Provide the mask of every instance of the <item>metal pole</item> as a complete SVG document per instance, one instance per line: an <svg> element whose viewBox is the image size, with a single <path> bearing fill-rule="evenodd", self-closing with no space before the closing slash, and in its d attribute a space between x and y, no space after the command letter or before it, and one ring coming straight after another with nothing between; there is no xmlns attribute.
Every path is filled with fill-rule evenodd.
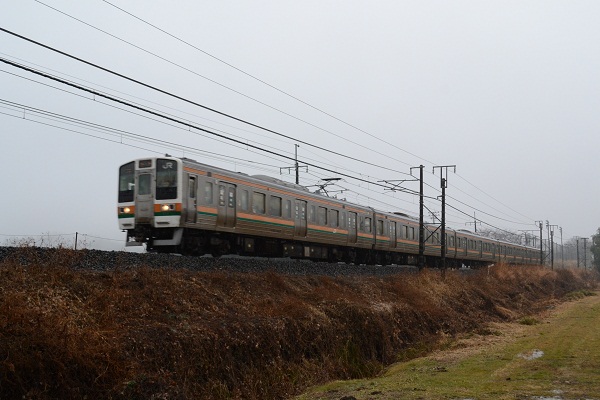
<svg viewBox="0 0 600 400"><path fill-rule="evenodd" d="M576 248L577 260L577 268L581 267L580 266L580 262L579 249L579 238L576 238L576 242L577 250Z"/></svg>
<svg viewBox="0 0 600 400"><path fill-rule="evenodd" d="M433 166L433 172L436 168L440 168L441 183L440 183L442 191L442 199L441 222L441 267L444 275L445 274L446 264L446 249L445 226L445 190L447 186L447 179L448 178L444 178L444 172L446 172L446 177L448 168L454 168L454 172L456 172L456 165L448 165L444 166Z"/></svg>
<svg viewBox="0 0 600 400"><path fill-rule="evenodd" d="M588 238L586 237L587 238L582 238L584 242L584 269L587 269L587 242Z"/></svg>
<svg viewBox="0 0 600 400"><path fill-rule="evenodd" d="M77 250L78 238L78 232L76 232L75 237L75 242L74 249Z"/></svg>
<svg viewBox="0 0 600 400"><path fill-rule="evenodd" d="M544 262L542 261L544 260L543 253L543 221L537 221L535 222L539 222L540 238L540 266L543 266Z"/></svg>
<svg viewBox="0 0 600 400"><path fill-rule="evenodd" d="M419 225L419 248L418 265L419 269L424 268L425 264L425 259L424 255L425 247L424 210L424 177L423 179L424 171L424 165L419 165L420 173L420 202Z"/></svg>
<svg viewBox="0 0 600 400"><path fill-rule="evenodd" d="M560 227L561 241L561 263L563 269L564 267L564 254L563 237L562 227Z"/></svg>
<svg viewBox="0 0 600 400"><path fill-rule="evenodd" d="M552 229L550 232L550 238L551 242L550 240L551 250L551 268L553 271L554 255L554 249L553 236L554 232Z"/></svg>
<svg viewBox="0 0 600 400"><path fill-rule="evenodd" d="M298 149L299 145L297 144L295 144L295 170L296 178L295 183L298 184L299 184L299 173L298 154Z"/></svg>
<svg viewBox="0 0 600 400"><path fill-rule="evenodd" d="M442 270L446 268L446 251L445 228L445 191L447 183L445 178L441 178L442 200L441 223L441 258Z"/></svg>

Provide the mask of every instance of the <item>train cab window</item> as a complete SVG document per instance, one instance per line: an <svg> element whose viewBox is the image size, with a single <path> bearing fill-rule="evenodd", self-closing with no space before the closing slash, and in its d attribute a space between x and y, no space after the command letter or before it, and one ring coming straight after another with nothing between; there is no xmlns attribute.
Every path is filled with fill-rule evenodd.
<svg viewBox="0 0 600 400"><path fill-rule="evenodd" d="M339 212L338 210L330 210L330 226L335 228L339 227L340 223Z"/></svg>
<svg viewBox="0 0 600 400"><path fill-rule="evenodd" d="M244 211L248 211L248 206L249 194L247 190L241 190L240 193L240 197L239 202L240 208Z"/></svg>
<svg viewBox="0 0 600 400"><path fill-rule="evenodd" d="M213 204L213 183L211 182L205 182L204 186L203 195L203 199L205 204L209 205Z"/></svg>
<svg viewBox="0 0 600 400"><path fill-rule="evenodd" d="M142 174L138 176L138 195L147 195L151 194L151 181L152 177L151 174Z"/></svg>
<svg viewBox="0 0 600 400"><path fill-rule="evenodd" d="M284 204L283 214L284 218L291 219L292 210L291 201L292 200L286 200Z"/></svg>
<svg viewBox="0 0 600 400"><path fill-rule="evenodd" d="M119 190L118 201L119 203L128 202L132 202L134 199L134 162L130 162L120 167L119 172Z"/></svg>
<svg viewBox="0 0 600 400"><path fill-rule="evenodd" d="M319 225L327 226L327 209L324 207L318 207L317 214L317 221Z"/></svg>
<svg viewBox="0 0 600 400"><path fill-rule="evenodd" d="M177 199L177 164L175 161L167 159L157 159L156 174L156 199L160 200L173 199Z"/></svg>
<svg viewBox="0 0 600 400"><path fill-rule="evenodd" d="M371 233L372 231L372 219L369 217L365 217L364 224L364 231L367 233Z"/></svg>
<svg viewBox="0 0 600 400"><path fill-rule="evenodd" d="M252 205L252 211L257 214L265 214L266 204L265 205L266 198L265 194L256 192L253 192Z"/></svg>
<svg viewBox="0 0 600 400"><path fill-rule="evenodd" d="M376 229L377 235L383 235L384 229L384 221L382 220L377 220L377 225Z"/></svg>
<svg viewBox="0 0 600 400"><path fill-rule="evenodd" d="M280 197L272 196L270 198L270 215L278 217L282 217L282 200Z"/></svg>

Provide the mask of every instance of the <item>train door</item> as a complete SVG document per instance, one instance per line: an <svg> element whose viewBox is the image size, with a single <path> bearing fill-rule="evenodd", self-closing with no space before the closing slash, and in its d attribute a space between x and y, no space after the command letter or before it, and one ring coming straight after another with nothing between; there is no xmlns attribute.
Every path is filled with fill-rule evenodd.
<svg viewBox="0 0 600 400"><path fill-rule="evenodd" d="M390 243L390 247L392 248L396 248L397 244L397 223L393 221L389 221L389 229Z"/></svg>
<svg viewBox="0 0 600 400"><path fill-rule="evenodd" d="M294 235L297 237L307 237L307 202L302 200L295 200L294 213L294 220L295 226Z"/></svg>
<svg viewBox="0 0 600 400"><path fill-rule="evenodd" d="M135 200L135 215L137 223L152 223L154 218L154 176L151 170L136 171Z"/></svg>
<svg viewBox="0 0 600 400"><path fill-rule="evenodd" d="M189 175L188 181L187 196L185 196L185 218L186 222L191 223L197 223L197 180L196 176Z"/></svg>
<svg viewBox="0 0 600 400"><path fill-rule="evenodd" d="M232 184L224 182L220 182L218 185L218 204L217 226L232 228L236 226L236 186Z"/></svg>
<svg viewBox="0 0 600 400"><path fill-rule="evenodd" d="M357 213L355 212L348 212L348 243L351 244L356 244L357 242Z"/></svg>

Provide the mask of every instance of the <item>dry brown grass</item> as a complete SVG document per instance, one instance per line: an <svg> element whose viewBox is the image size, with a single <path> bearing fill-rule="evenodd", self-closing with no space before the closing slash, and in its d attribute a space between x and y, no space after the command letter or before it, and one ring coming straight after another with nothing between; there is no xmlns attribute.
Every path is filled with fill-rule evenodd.
<svg viewBox="0 0 600 400"><path fill-rule="evenodd" d="M526 316L573 291L595 287L592 276L570 270L549 271L539 268L496 267L466 277L456 273L447 273L445 280L435 271L385 277L357 277L287 276L270 272L257 274L140 268L135 270L103 272L75 271L69 268L68 257L77 257L76 253L65 250L52 262L35 261L26 266L13 260L0 264L0 398L64 399L93 398L133 399L236 399L288 398L307 386L328 380L371 376L399 358L409 358L431 350L456 333L481 330L486 322Z"/></svg>

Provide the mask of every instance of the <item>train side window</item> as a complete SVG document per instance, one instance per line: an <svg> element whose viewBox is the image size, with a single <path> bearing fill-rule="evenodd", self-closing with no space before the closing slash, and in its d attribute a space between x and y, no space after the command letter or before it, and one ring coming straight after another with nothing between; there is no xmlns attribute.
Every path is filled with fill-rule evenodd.
<svg viewBox="0 0 600 400"><path fill-rule="evenodd" d="M327 209L324 207L318 207L317 214L317 221L319 225L327 226Z"/></svg>
<svg viewBox="0 0 600 400"><path fill-rule="evenodd" d="M382 220L377 220L376 223L377 223L376 230L377 235L383 235L384 229L384 221Z"/></svg>
<svg viewBox="0 0 600 400"><path fill-rule="evenodd" d="M204 203L208 205L213 204L213 183L209 182L205 182L204 187Z"/></svg>
<svg viewBox="0 0 600 400"><path fill-rule="evenodd" d="M282 216L282 200L280 197L272 196L270 198L270 215L280 217Z"/></svg>
<svg viewBox="0 0 600 400"><path fill-rule="evenodd" d="M266 198L265 194L257 192L253 192L252 207L252 211L257 214L265 214L265 204Z"/></svg>
<svg viewBox="0 0 600 400"><path fill-rule="evenodd" d="M342 229L346 229L347 227L346 211L342 211L340 219L341 224L340 225Z"/></svg>
<svg viewBox="0 0 600 400"><path fill-rule="evenodd" d="M339 212L338 210L330 210L330 221L331 227L337 228L340 225Z"/></svg>
<svg viewBox="0 0 600 400"><path fill-rule="evenodd" d="M407 239L413 239L410 236L410 227L407 225L405 225L404 228L405 228L405 232L404 237Z"/></svg>
<svg viewBox="0 0 600 400"><path fill-rule="evenodd" d="M371 233L372 231L372 219L369 217L365 217L365 219L364 228L366 233Z"/></svg>
<svg viewBox="0 0 600 400"><path fill-rule="evenodd" d="M248 206L249 194L247 190L241 190L240 193L240 208L244 211L248 211Z"/></svg>
<svg viewBox="0 0 600 400"><path fill-rule="evenodd" d="M219 185L219 206L223 207L224 205L225 207L225 191L226 193L225 186L223 185Z"/></svg>
<svg viewBox="0 0 600 400"><path fill-rule="evenodd" d="M284 211L283 216L288 219L292 219L291 218L292 211L291 200L286 200L284 206Z"/></svg>
<svg viewBox="0 0 600 400"><path fill-rule="evenodd" d="M309 222L315 223L316 221L316 209L314 205L309 206L308 215Z"/></svg>

